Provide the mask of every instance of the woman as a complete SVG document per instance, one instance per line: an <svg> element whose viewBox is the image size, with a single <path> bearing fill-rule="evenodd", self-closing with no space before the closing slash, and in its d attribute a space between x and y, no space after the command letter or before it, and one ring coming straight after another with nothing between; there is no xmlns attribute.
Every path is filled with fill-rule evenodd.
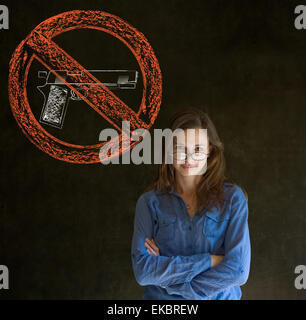
<svg viewBox="0 0 306 320"><path fill-rule="evenodd" d="M174 300L236 300L241 298L241 285L245 284L248 278L250 266L250 241L248 225L248 205L246 192L236 184L230 182L225 176L225 162L223 152L223 145L219 138L214 125L207 114L200 110L192 108L175 114L171 122L170 129L174 132L177 128L179 132L174 138L172 145L167 147L158 170L158 177L153 183L139 198L136 205L131 255L134 274L138 283L146 287L143 293L143 299ZM172 164L165 160L166 156L173 159Z"/></svg>

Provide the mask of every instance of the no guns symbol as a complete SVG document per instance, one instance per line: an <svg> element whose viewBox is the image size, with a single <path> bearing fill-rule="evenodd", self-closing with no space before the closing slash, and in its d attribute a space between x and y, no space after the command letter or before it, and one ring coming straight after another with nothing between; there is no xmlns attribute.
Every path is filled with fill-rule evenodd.
<svg viewBox="0 0 306 320"><path fill-rule="evenodd" d="M84 164L100 162L99 149L106 144L114 145L119 142L114 139L94 145L76 145L59 140L46 131L38 122L32 112L27 97L26 87L28 72L34 58L41 63L72 93L71 97L82 99L121 133L119 137L120 153L123 153L137 144L139 140L128 143L122 143L122 121L129 120L131 131L140 128L149 129L155 121L160 108L162 92L162 77L158 62L153 50L144 35L119 17L100 11L92 11L74 10L57 15L42 22L20 43L13 54L10 63L8 88L11 107L16 121L30 141L43 151L55 158L68 162ZM111 86L101 82L96 78L94 73L87 70L56 44L51 39L66 31L80 28L87 29L95 29L106 32L118 38L129 48L137 60L143 77L143 93L140 107L137 113L130 108L114 94ZM136 83L136 79L132 80L123 74L117 82L117 86L132 85ZM64 114L59 117L58 127L62 125ZM48 120L50 125L50 111ZM46 103L43 108L46 112Z"/></svg>

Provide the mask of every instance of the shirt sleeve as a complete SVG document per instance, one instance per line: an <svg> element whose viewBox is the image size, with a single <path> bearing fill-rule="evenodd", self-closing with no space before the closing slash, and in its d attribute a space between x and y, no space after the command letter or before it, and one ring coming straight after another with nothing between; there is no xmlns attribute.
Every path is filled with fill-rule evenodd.
<svg viewBox="0 0 306 320"><path fill-rule="evenodd" d="M246 283L249 273L250 266L251 250L248 223L248 206L247 201L240 187L238 187L238 191L232 196L231 218L225 235L225 240L224 244L225 248L225 252L223 260L217 266L210 269L195 276L191 281L187 281L182 284L178 284L166 287L168 294L178 294L189 300L202 300L214 295L232 286L240 286Z"/></svg>
<svg viewBox="0 0 306 320"><path fill-rule="evenodd" d="M143 194L138 200L136 206L136 210L134 222L134 230L133 234L131 254L133 270L136 280L141 286L152 285L165 286L182 283L189 281L195 276L211 267L211 258L209 253L204 253L187 256L177 255L179 256L157 256L148 253L144 243L147 236L150 240L153 236L153 224L152 213Z"/></svg>

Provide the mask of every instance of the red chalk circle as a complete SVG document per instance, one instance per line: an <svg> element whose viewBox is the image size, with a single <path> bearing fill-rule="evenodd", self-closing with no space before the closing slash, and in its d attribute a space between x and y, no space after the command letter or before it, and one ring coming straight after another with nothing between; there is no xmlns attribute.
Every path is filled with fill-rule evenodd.
<svg viewBox="0 0 306 320"><path fill-rule="evenodd" d="M41 126L32 113L27 97L26 89L28 72L33 59L37 59L50 70L66 70L71 72L73 80L84 83L98 82L100 86L86 98L75 87L70 86L84 101L116 128L120 130L122 121L130 121L131 132L138 128L149 129L153 124L159 112L162 95L162 78L158 61L149 43L142 33L117 16L101 11L94 11L74 10L57 15L42 22L18 45L10 61L8 87L9 99L12 111L17 122L28 139L44 152L57 159L69 162L83 164L98 163L108 155L99 156L100 148L106 144L114 147L119 141L120 151L112 154L109 159L127 151L140 141L129 142L122 138L122 133L112 140L93 145L78 145L67 143L56 138L49 133ZM143 76L143 92L141 104L137 113L127 106L67 53L53 42L52 38L64 32L80 28L85 29L95 29L106 32L116 37L129 48L137 60ZM74 71L83 71L82 76ZM61 77L57 72L52 71L56 76ZM66 80L62 79L68 87Z"/></svg>

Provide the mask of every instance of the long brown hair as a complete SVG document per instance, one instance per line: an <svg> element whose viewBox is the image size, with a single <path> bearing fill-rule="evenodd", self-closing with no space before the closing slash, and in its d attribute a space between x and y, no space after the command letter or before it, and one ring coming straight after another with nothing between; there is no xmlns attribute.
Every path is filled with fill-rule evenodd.
<svg viewBox="0 0 306 320"><path fill-rule="evenodd" d="M223 186L224 182L235 183L229 180L225 175L225 171L226 167L224 155L224 147L219 137L216 129L208 114L201 110L193 107L175 113L170 121L170 128L172 132L176 129L202 128L207 130L207 134L211 150L208 158L207 159L207 168L196 188L196 194L198 209L200 210L205 209L210 210L212 205L217 207L222 208L224 202L223 195ZM162 154L162 163L158 165L158 173L156 178L145 191L148 191L154 188L159 191L169 193L173 191L176 183L175 176L175 170L172 164L165 163L165 143L163 139ZM248 199L246 191L241 187L247 199Z"/></svg>

